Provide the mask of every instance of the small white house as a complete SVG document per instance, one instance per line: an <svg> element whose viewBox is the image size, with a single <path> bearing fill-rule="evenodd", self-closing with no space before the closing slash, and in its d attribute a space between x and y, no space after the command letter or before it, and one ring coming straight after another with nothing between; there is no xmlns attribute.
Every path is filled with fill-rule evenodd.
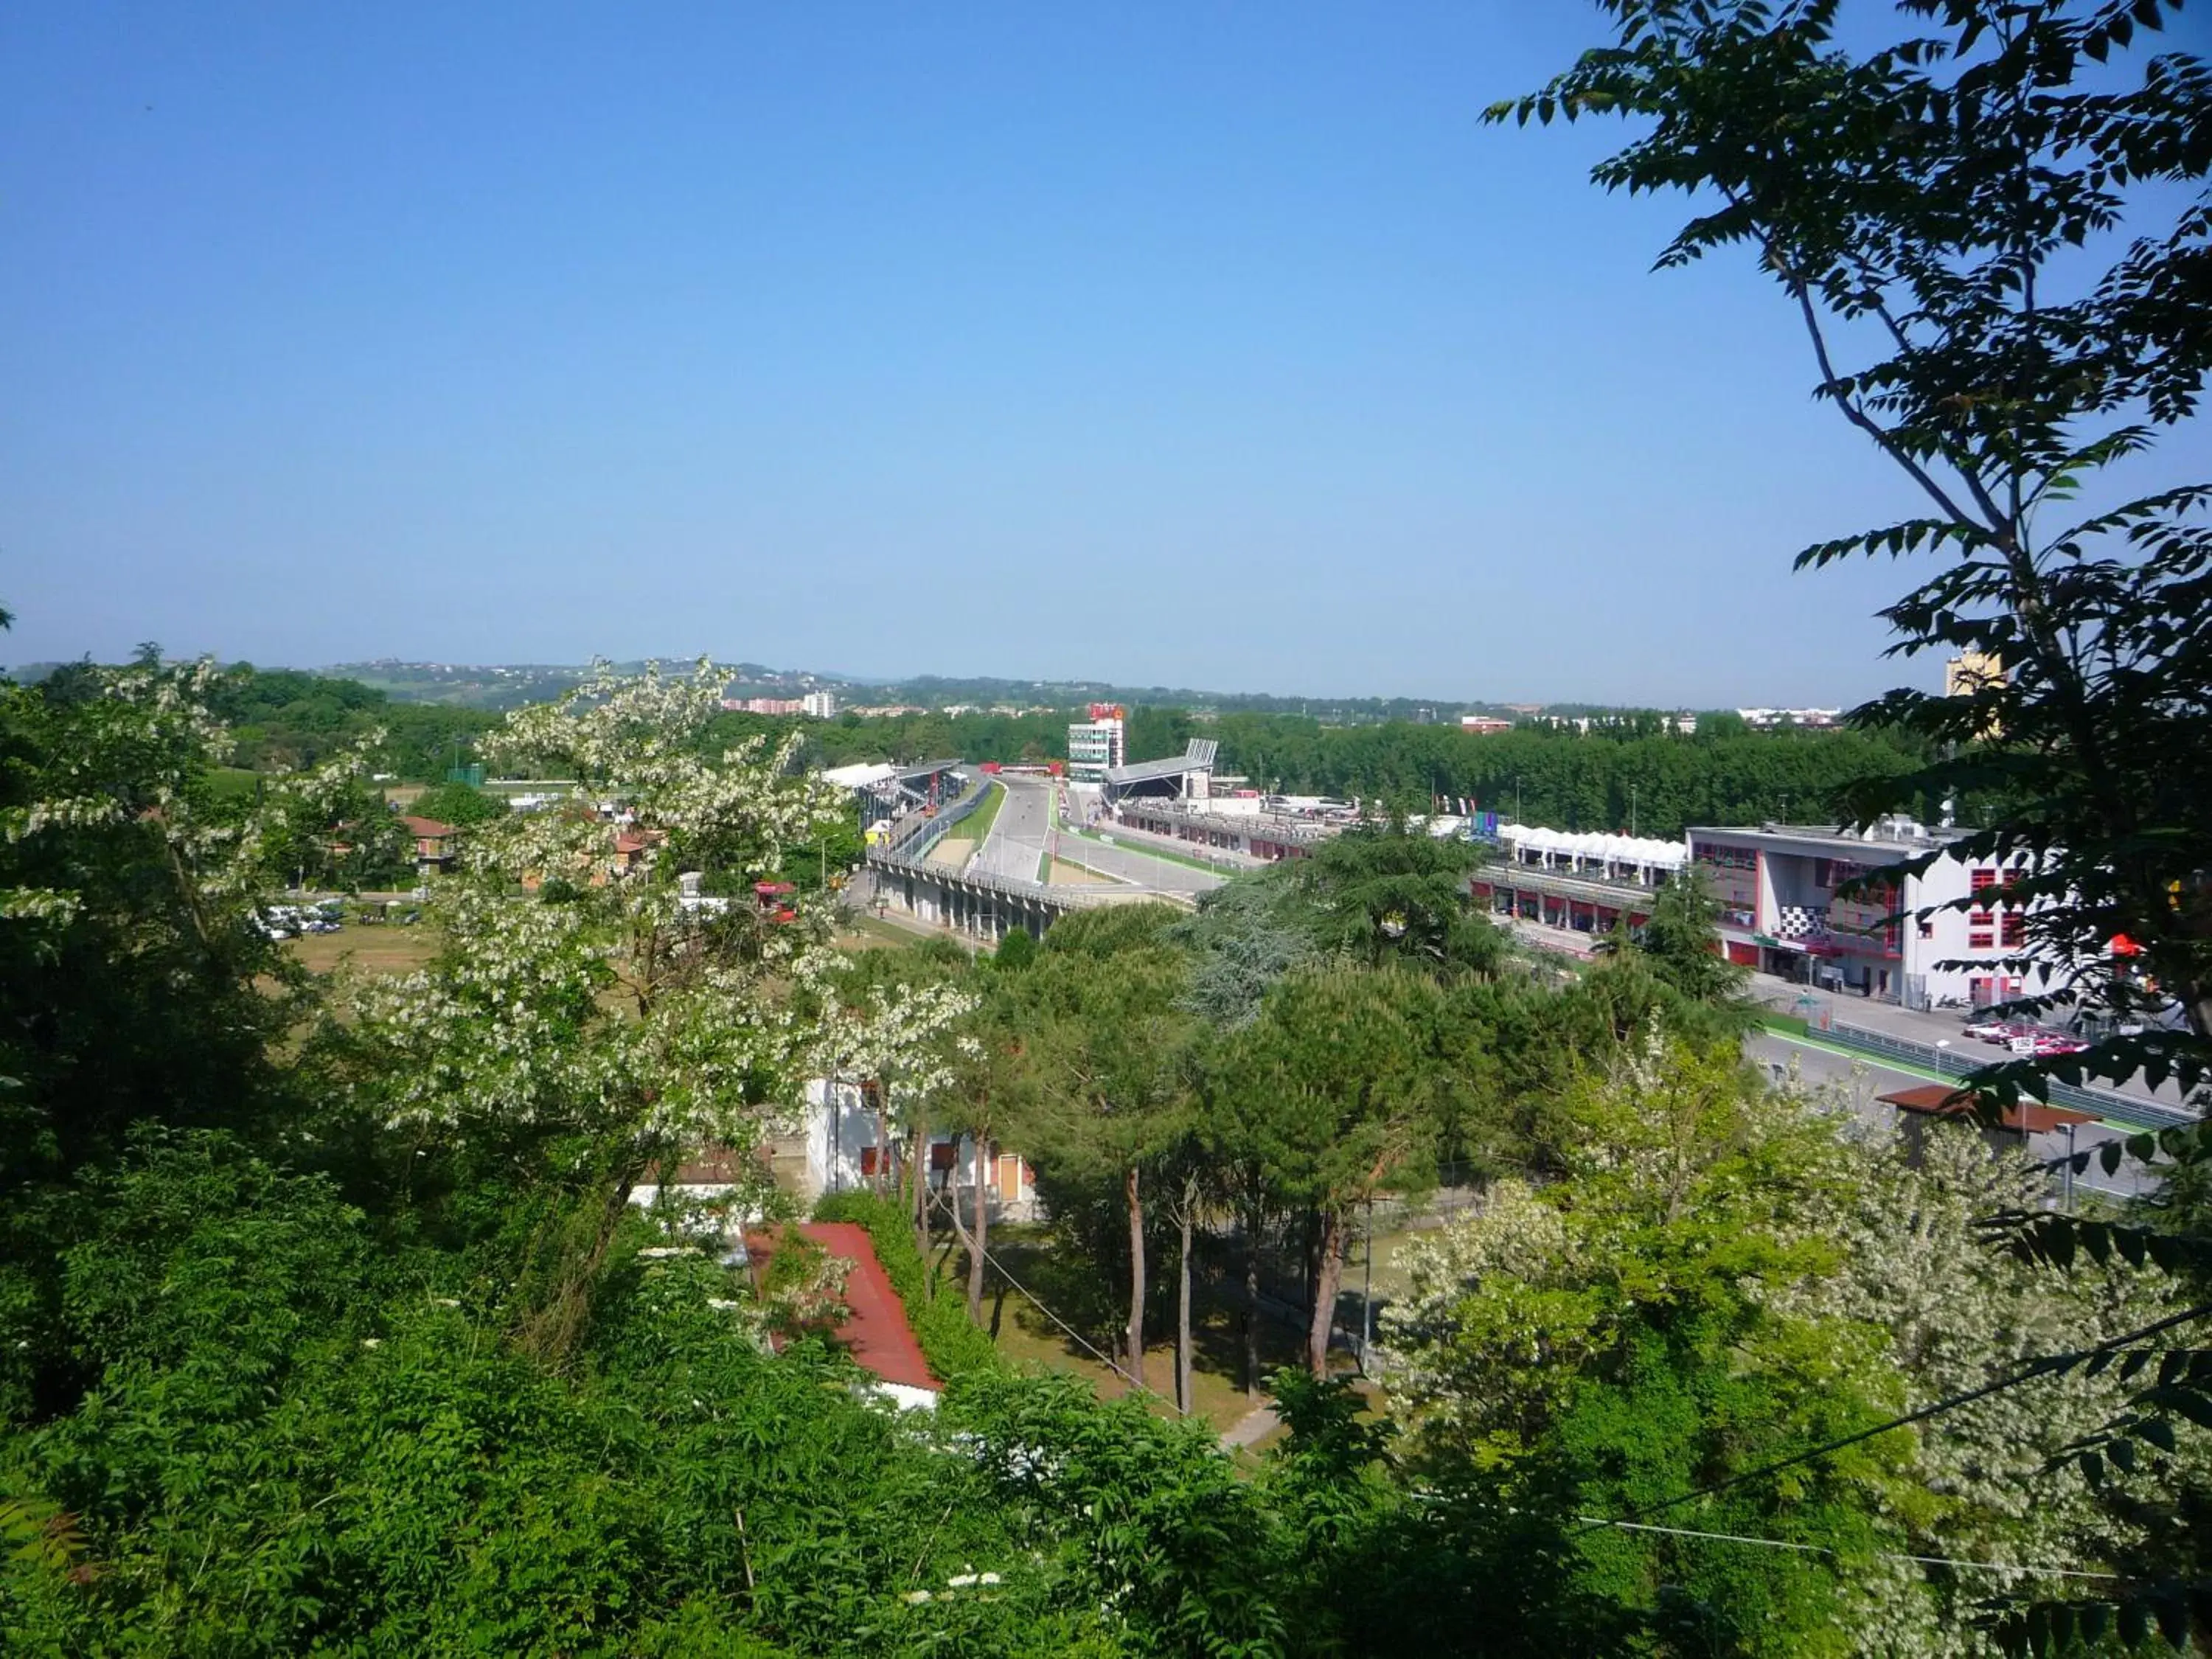
<svg viewBox="0 0 2212 1659"><path fill-rule="evenodd" d="M809 1204L827 1193L865 1188L875 1184L884 1149L877 1146L877 1115L866 1088L858 1082L817 1078L807 1084L796 1131L805 1147L799 1196ZM1029 1220L1038 1212L1034 1171L1022 1157L995 1144L980 1152L973 1135L935 1135L930 1142L928 1176L933 1188L951 1190L967 1213L978 1177L982 1181L992 1219ZM889 1153L894 1167L906 1157L907 1148L895 1128Z"/></svg>

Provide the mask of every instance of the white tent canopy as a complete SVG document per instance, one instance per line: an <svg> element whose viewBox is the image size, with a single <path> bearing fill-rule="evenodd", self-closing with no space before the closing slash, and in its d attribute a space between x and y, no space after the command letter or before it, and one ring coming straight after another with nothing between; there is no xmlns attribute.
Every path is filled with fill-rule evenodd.
<svg viewBox="0 0 2212 1659"><path fill-rule="evenodd" d="M1498 830L1498 838L1514 851L1515 861L1589 873L1679 872L1688 864L1687 843L1595 832L1565 832L1537 826L1506 825Z"/></svg>
<svg viewBox="0 0 2212 1659"><path fill-rule="evenodd" d="M821 775L823 781L836 787L856 790L875 787L898 776L900 769L886 763L859 763L824 770Z"/></svg>

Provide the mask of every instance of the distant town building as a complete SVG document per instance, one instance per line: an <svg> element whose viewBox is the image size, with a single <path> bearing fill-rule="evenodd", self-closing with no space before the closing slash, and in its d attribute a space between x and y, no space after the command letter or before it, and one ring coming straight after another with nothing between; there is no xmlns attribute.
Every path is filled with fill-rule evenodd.
<svg viewBox="0 0 2212 1659"><path fill-rule="evenodd" d="M1842 710L1835 708L1743 708L1735 711L1747 726L1756 728L1769 728L1785 726L1817 728L1832 727L1840 720Z"/></svg>
<svg viewBox="0 0 2212 1659"><path fill-rule="evenodd" d="M817 690L808 693L800 699L801 712L807 716L818 719L832 719L838 712L837 700L834 693L827 690Z"/></svg>
<svg viewBox="0 0 2212 1659"><path fill-rule="evenodd" d="M1514 727L1514 721L1499 718L1463 714L1458 717L1458 726L1462 732L1477 735L1489 735L1510 732Z"/></svg>
<svg viewBox="0 0 2212 1659"><path fill-rule="evenodd" d="M1845 897L1838 891L1847 881L1950 846L1963 834L1893 817L1860 834L1828 827L1692 828L1687 832L1692 860L1721 907L1721 943L1729 960L1790 979L1923 1009L1942 1001L1981 1006L2015 998L2033 988L2004 964L2027 953L2026 907L2007 901L2014 871L1943 854L1920 876L1900 872ZM1935 908L1971 897L1971 908Z"/></svg>
<svg viewBox="0 0 2212 1659"><path fill-rule="evenodd" d="M1108 772L1126 763L1126 710L1119 704L1091 703L1087 721L1071 723L1068 728L1068 771L1072 781L1103 784Z"/></svg>
<svg viewBox="0 0 2212 1659"><path fill-rule="evenodd" d="M1943 694L1948 697L1969 697L2004 684L2008 677L2001 659L1992 653L1966 651L1947 660ZM2001 734L2001 722L1992 715L1980 721L1976 735L1988 740Z"/></svg>
<svg viewBox="0 0 2212 1659"><path fill-rule="evenodd" d="M1966 651L1947 660L1943 693L1948 696L1972 696L1980 690L2005 682L2007 676L2001 659L1994 654Z"/></svg>

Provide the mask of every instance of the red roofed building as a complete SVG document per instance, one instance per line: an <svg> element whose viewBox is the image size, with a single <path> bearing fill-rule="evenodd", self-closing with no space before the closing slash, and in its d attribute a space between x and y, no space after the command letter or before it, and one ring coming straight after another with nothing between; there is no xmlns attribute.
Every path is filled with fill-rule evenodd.
<svg viewBox="0 0 2212 1659"><path fill-rule="evenodd" d="M848 1265L842 1291L846 1312L836 1335L858 1364L872 1374L901 1404L926 1404L942 1386L932 1374L906 1316L902 1304L876 1255L866 1229L852 1223L806 1223L795 1228L799 1234ZM764 1279L767 1263L781 1241L781 1231L749 1233L746 1243L758 1284Z"/></svg>
<svg viewBox="0 0 2212 1659"><path fill-rule="evenodd" d="M458 830L453 826L426 817L407 815L401 819L416 842L416 858L418 872L449 871L457 858Z"/></svg>
<svg viewBox="0 0 2212 1659"><path fill-rule="evenodd" d="M1911 1158L1917 1163L1929 1125L1947 1121L1976 1128L1993 1152L2027 1152L2033 1136L2066 1133L2078 1126L2097 1121L2087 1114L2025 1100L1997 1109L1995 1102L1970 1090L1939 1084L1912 1087L1877 1097L1879 1102L1897 1109Z"/></svg>

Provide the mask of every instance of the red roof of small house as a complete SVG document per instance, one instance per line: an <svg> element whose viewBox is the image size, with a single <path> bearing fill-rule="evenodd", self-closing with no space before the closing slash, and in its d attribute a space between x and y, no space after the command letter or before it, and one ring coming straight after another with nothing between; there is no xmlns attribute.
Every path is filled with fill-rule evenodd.
<svg viewBox="0 0 2212 1659"><path fill-rule="evenodd" d="M615 842L615 850L619 854L628 854L641 852L647 848L649 843L646 837L641 835L617 835Z"/></svg>
<svg viewBox="0 0 2212 1659"><path fill-rule="evenodd" d="M1941 1085L1925 1085L1880 1096L1878 1101L1916 1115L1954 1118L1978 1118L1981 1114L1981 1097L1973 1091ZM2096 1121L2089 1115L2023 1100L2003 1108L2001 1127L2016 1133L2041 1133Z"/></svg>
<svg viewBox="0 0 2212 1659"><path fill-rule="evenodd" d="M453 826L426 817L407 815L401 817L410 834L419 838L435 839L449 836L456 833Z"/></svg>
<svg viewBox="0 0 2212 1659"><path fill-rule="evenodd" d="M798 1233L822 1247L829 1255L851 1262L842 1291L848 1315L839 1327L838 1336L858 1363L884 1382L933 1391L942 1386L931 1374L900 1300L879 1261L866 1228L851 1223L807 1223L797 1227ZM759 1272L775 1247L774 1234L748 1234L748 1248Z"/></svg>

